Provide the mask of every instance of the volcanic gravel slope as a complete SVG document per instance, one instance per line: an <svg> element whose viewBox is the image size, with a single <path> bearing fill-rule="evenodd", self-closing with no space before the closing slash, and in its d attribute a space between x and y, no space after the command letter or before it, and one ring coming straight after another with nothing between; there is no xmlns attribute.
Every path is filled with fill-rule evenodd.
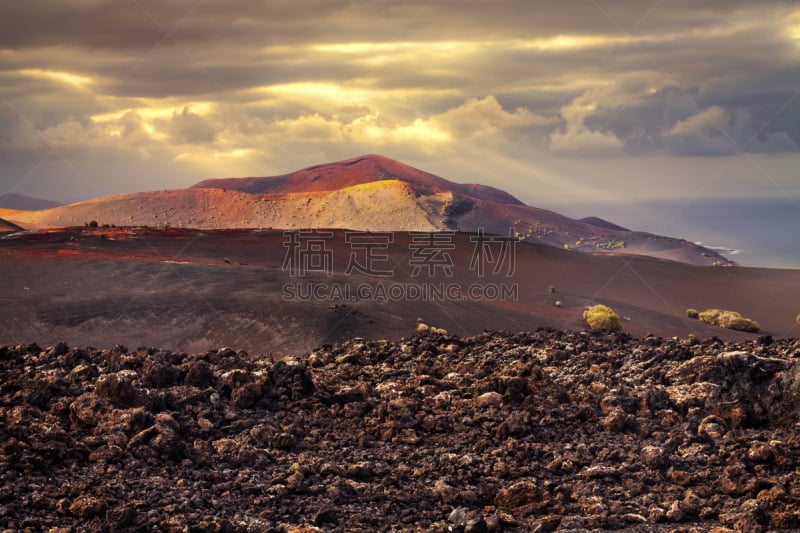
<svg viewBox="0 0 800 533"><path fill-rule="evenodd" d="M673 340L543 330L522 334L488 332L469 339L424 333L398 342L354 340L276 362L228 349L190 355L153 350L40 348L34 344L0 348L0 529L49 531L534 531L614 529L633 531L760 531L800 527L800 440L796 427L800 387L800 341L763 339L738 346L717 340Z"/></svg>

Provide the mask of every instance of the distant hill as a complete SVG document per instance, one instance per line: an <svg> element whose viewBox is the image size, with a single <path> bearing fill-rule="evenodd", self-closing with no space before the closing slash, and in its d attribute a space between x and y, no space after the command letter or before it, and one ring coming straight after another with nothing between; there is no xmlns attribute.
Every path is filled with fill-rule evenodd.
<svg viewBox="0 0 800 533"><path fill-rule="evenodd" d="M26 227L79 226L91 222L120 226L189 227L204 229L239 228L336 228L373 231L446 231L479 232L512 237L519 240L585 252L647 255L699 265L733 265L720 254L684 240L632 231L607 223L599 225L569 218L554 212L526 205L504 191L483 185L455 183L382 156L367 155L348 160L314 166L288 174L273 177L206 180L190 188L109 196L46 210L26 212L0 212L0 216Z"/></svg>
<svg viewBox="0 0 800 533"><path fill-rule="evenodd" d="M623 227L605 220L601 218L592 216L579 219L580 221L591 225L596 227L614 231L631 231L628 229Z"/></svg>
<svg viewBox="0 0 800 533"><path fill-rule="evenodd" d="M65 205L58 202L26 196L14 193L0 195L0 208L6 209L32 211L48 209Z"/></svg>

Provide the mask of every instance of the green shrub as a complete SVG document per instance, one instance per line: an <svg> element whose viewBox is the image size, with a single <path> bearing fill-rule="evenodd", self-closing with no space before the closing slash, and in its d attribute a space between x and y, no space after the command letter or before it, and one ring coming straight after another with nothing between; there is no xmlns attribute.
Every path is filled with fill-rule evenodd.
<svg viewBox="0 0 800 533"><path fill-rule="evenodd" d="M699 313L699 319L704 322L729 329L748 332L757 332L761 329L758 323L748 318L743 317L738 312L718 309L709 309Z"/></svg>
<svg viewBox="0 0 800 533"><path fill-rule="evenodd" d="M751 332L755 333L760 331L760 325L755 321L751 319L739 316L730 318L727 323L724 327L738 331Z"/></svg>
<svg viewBox="0 0 800 533"><path fill-rule="evenodd" d="M556 291L556 286L554 285L549 285L548 287L548 291L551 293L555 293Z"/></svg>
<svg viewBox="0 0 800 533"><path fill-rule="evenodd" d="M686 310L686 314L688 318L694 319L698 319L699 318L699 314L697 310L692 308L690 308Z"/></svg>
<svg viewBox="0 0 800 533"><path fill-rule="evenodd" d="M610 307L603 305L595 305L584 312L583 317L592 330L599 331L622 331L622 326L619 315L613 311Z"/></svg>

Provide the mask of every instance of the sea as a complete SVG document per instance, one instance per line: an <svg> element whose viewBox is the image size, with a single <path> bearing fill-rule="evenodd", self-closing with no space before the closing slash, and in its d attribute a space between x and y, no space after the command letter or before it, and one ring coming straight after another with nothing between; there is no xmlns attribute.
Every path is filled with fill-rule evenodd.
<svg viewBox="0 0 800 533"><path fill-rule="evenodd" d="M777 198L695 199L631 202L619 205L584 205L571 209L572 213L562 213L577 218L588 216L597 216L629 229L682 238L714 250L743 266L799 269L800 265L800 198L781 197ZM579 209L581 214L577 217L574 212Z"/></svg>

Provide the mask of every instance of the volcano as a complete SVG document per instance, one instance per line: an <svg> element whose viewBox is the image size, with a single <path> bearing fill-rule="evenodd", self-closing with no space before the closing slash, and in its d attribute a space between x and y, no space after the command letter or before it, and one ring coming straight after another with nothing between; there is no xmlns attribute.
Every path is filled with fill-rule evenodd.
<svg viewBox="0 0 800 533"><path fill-rule="evenodd" d="M118 226L179 227L202 229L286 229L321 228L375 231L478 232L507 236L518 240L584 252L620 255L645 255L697 265L734 265L717 252L681 239L629 230L615 224L597 219L575 220L551 211L527 205L506 192L486 185L457 183L379 155L365 155L353 159L318 165L280 176L214 179L203 181L189 188L108 196L50 209L35 211L12 211L0 209L0 216L25 228L81 226L92 222Z"/></svg>

